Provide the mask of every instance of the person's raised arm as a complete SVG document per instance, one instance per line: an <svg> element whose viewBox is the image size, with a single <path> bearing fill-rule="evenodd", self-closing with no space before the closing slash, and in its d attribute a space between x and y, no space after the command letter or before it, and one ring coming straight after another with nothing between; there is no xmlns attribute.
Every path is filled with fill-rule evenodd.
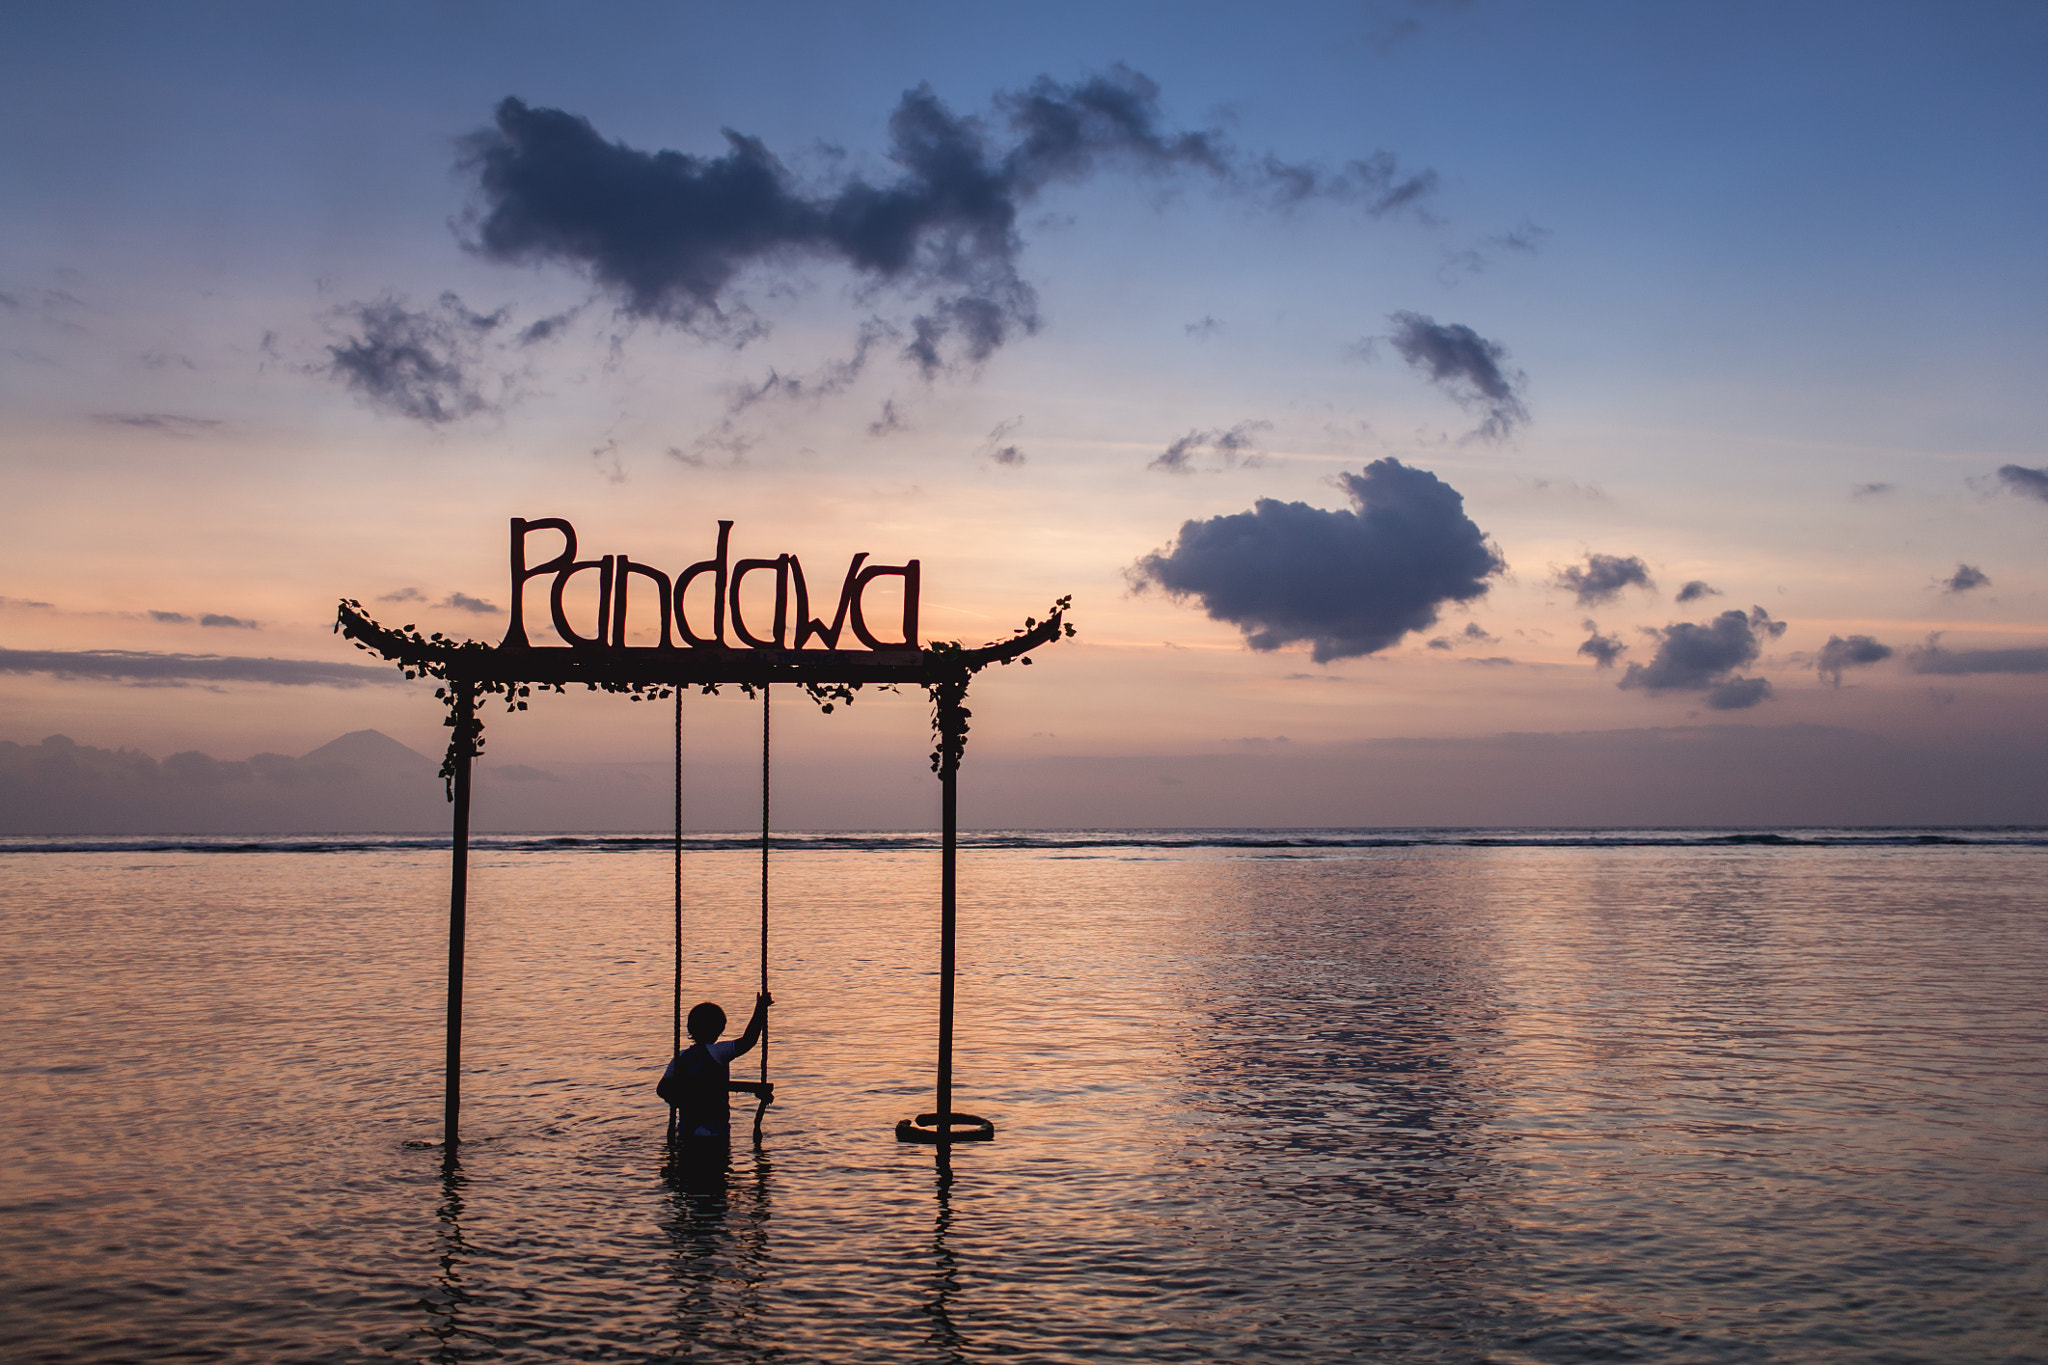
<svg viewBox="0 0 2048 1365"><path fill-rule="evenodd" d="M766 1026L768 1009L773 1003L772 995L765 992L758 995L753 1013L743 1033L737 1042L736 1056L746 1053L755 1045Z"/></svg>

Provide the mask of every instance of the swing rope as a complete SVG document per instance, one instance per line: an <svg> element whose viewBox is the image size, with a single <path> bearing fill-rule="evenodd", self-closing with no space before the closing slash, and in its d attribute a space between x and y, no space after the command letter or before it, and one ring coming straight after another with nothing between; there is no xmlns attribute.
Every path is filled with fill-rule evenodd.
<svg viewBox="0 0 2048 1365"><path fill-rule="evenodd" d="M677 688L674 720L673 863L673 947L672 1054L680 1054L683 1029L682 808L682 688ZM762 685L762 764L760 865L759 990L765 996L768 991L771 732L770 686ZM768 1083L768 1030L765 1021L760 1039L759 1085L743 1087L756 1093L758 1100L753 1133L758 1140L766 1108L772 1100L772 1089ZM671 1105L668 1120L668 1137L676 1137L678 1111Z"/></svg>

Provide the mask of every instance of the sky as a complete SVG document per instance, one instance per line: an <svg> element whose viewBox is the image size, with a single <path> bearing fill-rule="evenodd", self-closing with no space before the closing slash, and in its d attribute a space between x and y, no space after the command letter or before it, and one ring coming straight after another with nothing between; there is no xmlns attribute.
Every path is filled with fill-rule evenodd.
<svg viewBox="0 0 2048 1365"><path fill-rule="evenodd" d="M924 637L992 641L1069 594L1077 637L977 683L963 810L971 824L1743 823L2048 820L2036 759L2048 757L2048 252L2047 10L2031 5L1380 3L1287 5L477 5L18 7L0 56L0 461L0 743L12 800L37 805L32 750L53 733L95 752L303 755L358 729L438 754L440 707L330 632L339 597L390 622L495 642L506 631L508 519L568 517L584 549L677 569L709 556L725 519L738 557L792 553L829 585L852 555L921 563ZM873 695L830 716L777 706L790 809L815 824L931 824L925 703ZM485 762L561 782L554 810L502 808L501 820L660 822L657 805L606 805L607 774L667 761L667 711L578 694L491 723ZM727 695L687 708L690 761L737 791L759 739L757 706Z"/></svg>

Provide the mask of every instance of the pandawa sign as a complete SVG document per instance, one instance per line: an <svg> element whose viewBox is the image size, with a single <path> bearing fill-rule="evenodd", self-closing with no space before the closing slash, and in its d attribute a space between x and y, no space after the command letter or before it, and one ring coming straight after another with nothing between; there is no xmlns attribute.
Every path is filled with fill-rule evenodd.
<svg viewBox="0 0 2048 1365"><path fill-rule="evenodd" d="M930 763L941 784L941 931L937 1109L897 1124L898 1139L945 1143L993 1137L993 1123L952 1109L951 1064L956 897L957 777L968 734L967 690L974 676L991 665L1030 664L1030 651L1075 633L1063 619L1070 599L1060 598L1044 621L1029 617L1010 639L971 649L957 642L919 642L920 563L869 565L867 553L855 554L842 578L830 625L813 615L809 585L797 556L732 558L732 521L719 520L714 553L674 575L620 553L579 560L576 529L565 518L514 519L510 522L511 626L499 646L382 626L353 598L339 603L336 631L401 668L407 678L437 679L451 735L442 770L452 805L449 954L443 1124L445 1160L453 1164L458 1141L463 974L472 768L484 742L478 702L495 695L512 711L524 711L535 689L561 691L574 684L640 699L675 697L677 779L675 1040L679 1048L682 955L681 816L682 700L690 687L711 694L727 683L761 696L764 764L763 990L766 986L766 777L769 693L776 682L794 685L828 711L866 684L923 686L931 700L935 746ZM902 614L896 639L878 637L864 608L869 588L891 577L899 582ZM552 625L566 647L534 647L525 630L526 590L543 579ZM651 607L658 619L657 645L627 647L638 587L641 622ZM535 562L527 543L537 533L561 536L558 552ZM741 590L757 575L767 575L753 593L751 618ZM839 649L842 631L849 630L864 649Z"/></svg>
<svg viewBox="0 0 2048 1365"><path fill-rule="evenodd" d="M845 630L870 652L918 652L920 560L898 564L867 564L868 552L855 553L841 581L829 624L812 613L811 587L798 556L786 552L770 558L731 558L732 520L718 520L715 552L673 575L625 553L578 559L578 536L571 522L561 518L510 521L510 626L500 648L519 651L533 647L526 631L526 591L531 580L552 576L545 593L554 630L565 645L578 650L626 650L636 591L658 624L658 650L697 649L803 650L815 639L828 651L838 650ZM901 616L891 640L877 635L865 610L869 588L886 578L900 580ZM772 608L760 602L750 623L742 591L753 574L773 580ZM575 622L567 600L582 575L594 575L594 604ZM530 559L529 536L559 534L559 552L537 563Z"/></svg>

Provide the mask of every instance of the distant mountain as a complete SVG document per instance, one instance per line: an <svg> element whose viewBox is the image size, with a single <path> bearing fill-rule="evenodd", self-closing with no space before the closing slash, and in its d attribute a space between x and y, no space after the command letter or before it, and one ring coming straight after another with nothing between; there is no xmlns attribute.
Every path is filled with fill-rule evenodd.
<svg viewBox="0 0 2048 1365"><path fill-rule="evenodd" d="M265 752L243 760L219 760L197 750L172 754L160 762L142 751L101 749L55 734L32 746L0 741L0 834L413 832L445 829L448 815L437 763L374 729L349 733L298 758Z"/></svg>
<svg viewBox="0 0 2048 1365"><path fill-rule="evenodd" d="M301 756L297 761L304 765L346 767L365 774L415 775L423 771L430 773L438 769L438 763L377 730L365 729L348 733Z"/></svg>

